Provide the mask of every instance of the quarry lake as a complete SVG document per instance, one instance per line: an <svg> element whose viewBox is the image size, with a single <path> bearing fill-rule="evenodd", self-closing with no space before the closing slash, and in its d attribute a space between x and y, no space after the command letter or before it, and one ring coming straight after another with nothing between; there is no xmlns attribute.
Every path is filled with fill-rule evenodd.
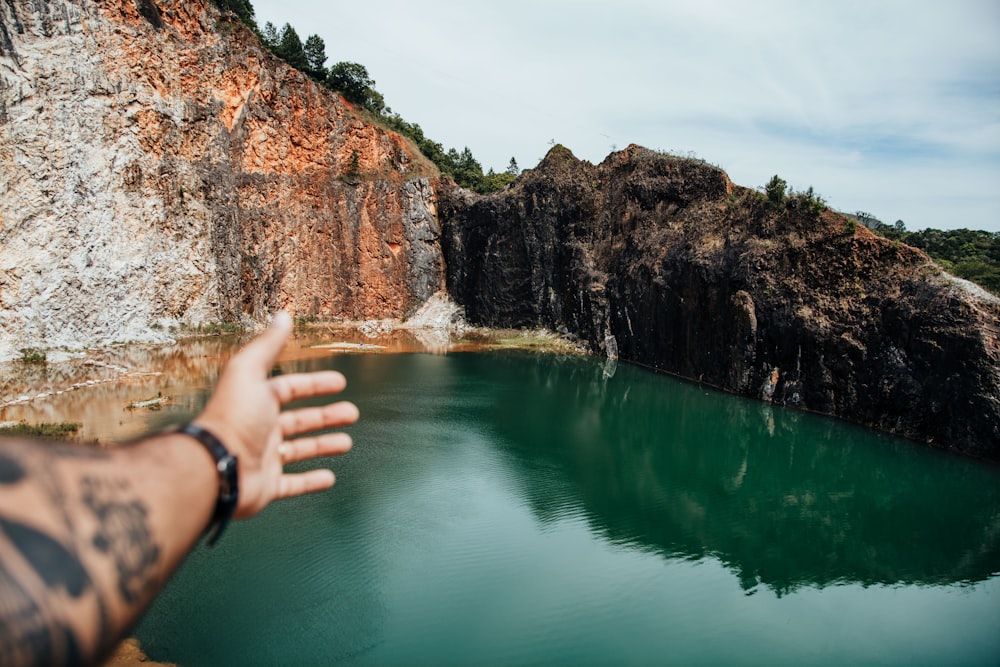
<svg viewBox="0 0 1000 667"><path fill-rule="evenodd" d="M236 523L215 547L195 550L135 632L150 657L183 665L771 664L997 664L1000 659L1000 470L836 421L728 396L626 364L610 367L596 359L509 352L486 353L335 355L283 363L283 372L334 367L349 376L348 397L360 406L363 420L351 429L356 449L331 463L339 478L331 492L272 505L257 521Z"/></svg>

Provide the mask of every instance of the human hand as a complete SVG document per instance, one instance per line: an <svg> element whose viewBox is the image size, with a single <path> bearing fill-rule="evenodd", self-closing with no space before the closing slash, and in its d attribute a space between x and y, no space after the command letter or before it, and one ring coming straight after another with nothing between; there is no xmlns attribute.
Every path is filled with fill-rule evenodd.
<svg viewBox="0 0 1000 667"><path fill-rule="evenodd" d="M281 412L281 407L294 400L316 396L339 393L347 385L344 376L335 370L268 377L272 367L288 339L292 328L291 318L285 311L276 312L269 328L248 344L230 360L204 410L193 422L216 435L239 461L239 501L234 516L241 519L252 516L275 500L327 489L336 481L331 470L321 469L296 474L284 473L282 464L322 456L343 454L351 448L352 442L349 434L331 433L291 440L294 435L353 424L360 416L356 406L347 401Z"/></svg>

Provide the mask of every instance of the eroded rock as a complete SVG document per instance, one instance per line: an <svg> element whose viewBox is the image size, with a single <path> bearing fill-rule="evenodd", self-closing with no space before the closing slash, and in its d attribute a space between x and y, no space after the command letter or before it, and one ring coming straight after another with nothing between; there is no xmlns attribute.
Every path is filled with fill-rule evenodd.
<svg viewBox="0 0 1000 667"><path fill-rule="evenodd" d="M594 166L558 147L509 189L484 198L456 189L440 192L448 287L472 324L502 327L542 326L575 334L588 341L592 350L608 354L613 340L619 357L754 398L829 414L973 455L1000 460L1000 300L945 274L920 251L880 238L828 210L816 215L794 201L784 208L770 205L758 192L734 186L722 170L700 161L671 157L633 146Z"/></svg>

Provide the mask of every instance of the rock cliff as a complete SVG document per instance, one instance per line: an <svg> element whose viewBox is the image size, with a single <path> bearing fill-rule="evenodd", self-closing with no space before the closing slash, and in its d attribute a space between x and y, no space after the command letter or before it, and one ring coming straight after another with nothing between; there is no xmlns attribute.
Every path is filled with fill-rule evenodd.
<svg viewBox="0 0 1000 667"><path fill-rule="evenodd" d="M835 416L977 456L1000 459L1000 301L979 288L944 274L923 253L878 237L831 211L811 212L802 197L776 207L757 192L733 185L723 171L700 161L670 157L632 146L593 166L558 146L507 190L482 198L456 188L439 192L448 288L473 323L495 326L544 326L578 335L596 350L747 396Z"/></svg>
<svg viewBox="0 0 1000 667"><path fill-rule="evenodd" d="M161 340L170 325L258 319L280 306L298 315L337 319L396 317L441 288L442 276L431 165L398 135L367 123L342 100L263 50L255 36L232 16L223 16L205 0L8 0L0 5L0 360L13 357L18 348L98 345L130 340Z"/></svg>
<svg viewBox="0 0 1000 667"><path fill-rule="evenodd" d="M177 324L258 320L277 307L329 320L398 318L446 285L474 323L496 326L546 326L580 338L595 350L766 401L817 411L978 456L1000 459L1000 308L997 299L941 272L920 252L876 237L832 212L815 213L801 198L777 207L709 165L630 147L594 167L559 147L505 191L483 198L438 181L433 167L399 135L375 126L336 96L270 55L241 23L202 0L7 0L0 4L0 360L13 358L21 347L78 347L167 338L166 329Z"/></svg>

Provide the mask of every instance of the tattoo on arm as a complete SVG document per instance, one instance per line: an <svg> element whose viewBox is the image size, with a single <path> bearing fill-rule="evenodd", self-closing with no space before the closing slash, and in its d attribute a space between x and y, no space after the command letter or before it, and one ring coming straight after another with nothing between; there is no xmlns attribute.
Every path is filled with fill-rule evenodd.
<svg viewBox="0 0 1000 667"><path fill-rule="evenodd" d="M144 595L155 590L158 584L153 567L159 559L160 553L159 547L154 543L147 521L148 510L140 500L125 500L131 488L127 481L85 476L83 480L83 501L98 519L99 527L93 539L93 546L99 551L114 559L118 577L119 593L129 605L141 601Z"/></svg>
<svg viewBox="0 0 1000 667"><path fill-rule="evenodd" d="M12 518L0 515L0 538L13 547L13 551L6 551L6 558L0 558L0 664L82 664L83 658L77 639L70 627L53 616L50 609L44 609L42 601L35 598L11 570L34 576L59 598L66 595L77 600L92 588L92 582L75 553L49 535ZM0 452L0 487L12 487L22 482L28 473L17 458ZM14 562L15 556L20 556L19 562Z"/></svg>
<svg viewBox="0 0 1000 667"><path fill-rule="evenodd" d="M40 492L44 503L43 512L52 512L63 528L49 532L33 521L33 512L0 510L0 665L43 664L83 664L88 654L108 648L117 636L116 627L110 622L106 598L112 590L102 590L86 567L95 553L109 559L115 573L118 593L127 605L143 603L159 584L156 565L161 558L161 550L152 537L146 504L127 480L105 475L93 468L86 472L60 473L59 461L70 458L95 460L108 457L108 453L55 445L9 446L0 451L0 493L29 494ZM81 605L90 609L90 630L69 623L67 615L71 607L79 610ZM79 513L91 516L95 521L79 522ZM84 633L93 640L81 642Z"/></svg>
<svg viewBox="0 0 1000 667"><path fill-rule="evenodd" d="M50 621L33 598L7 569L6 564L0 561L0 617L3 621L0 625L0 663L6 665L66 663L70 665L83 663L82 655L74 634L64 623Z"/></svg>

